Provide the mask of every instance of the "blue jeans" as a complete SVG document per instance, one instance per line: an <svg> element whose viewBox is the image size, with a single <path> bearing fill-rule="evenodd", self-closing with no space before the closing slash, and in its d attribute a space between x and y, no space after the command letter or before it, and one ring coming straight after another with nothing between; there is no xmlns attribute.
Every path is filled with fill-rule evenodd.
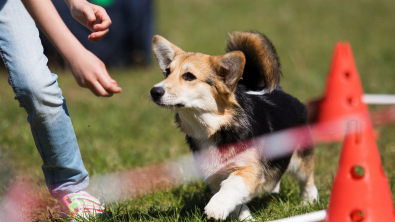
<svg viewBox="0 0 395 222"><path fill-rule="evenodd" d="M54 197L59 199L67 194L81 190L88 186L89 180L88 174L84 166L79 149L72 124L61 89L58 86L57 75L51 73L47 65L47 59L43 52L38 30L33 20L23 5L20 0L0 0L0 53L9 74L8 82L12 87L20 106L24 108L28 114L27 120L30 125L32 134L37 148L43 161L42 168L49 191Z"/></svg>

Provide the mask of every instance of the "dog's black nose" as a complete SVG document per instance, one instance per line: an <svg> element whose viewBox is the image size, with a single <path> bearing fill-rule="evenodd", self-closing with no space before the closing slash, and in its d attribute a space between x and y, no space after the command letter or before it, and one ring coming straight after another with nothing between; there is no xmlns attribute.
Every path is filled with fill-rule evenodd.
<svg viewBox="0 0 395 222"><path fill-rule="evenodd" d="M150 91L151 96L155 101L159 99L165 94L165 90L161 87L153 87Z"/></svg>

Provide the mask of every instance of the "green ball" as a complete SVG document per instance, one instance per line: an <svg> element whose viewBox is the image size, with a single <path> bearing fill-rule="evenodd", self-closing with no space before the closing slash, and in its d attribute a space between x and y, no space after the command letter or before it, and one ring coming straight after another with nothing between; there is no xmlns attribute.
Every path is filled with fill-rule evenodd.
<svg viewBox="0 0 395 222"><path fill-rule="evenodd" d="M90 1L94 4L99 5L103 7L111 6L115 1L116 0L92 0Z"/></svg>

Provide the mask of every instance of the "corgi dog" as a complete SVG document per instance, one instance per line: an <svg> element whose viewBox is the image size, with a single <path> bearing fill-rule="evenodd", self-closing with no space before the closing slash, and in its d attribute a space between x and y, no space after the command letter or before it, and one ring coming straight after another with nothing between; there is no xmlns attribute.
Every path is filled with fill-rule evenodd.
<svg viewBox="0 0 395 222"><path fill-rule="evenodd" d="M246 204L253 198L259 195L279 192L281 179L287 169L299 182L301 199L305 202L313 202L318 201L318 192L314 182L313 174L314 166L314 154L313 147L298 149L289 155L278 158L261 158L262 147L256 147L256 143L240 143L262 135L307 123L307 112L305 107L300 101L283 91L279 86L281 73L279 60L274 47L270 41L265 35L255 32L234 32L227 38L227 53L220 55L212 56L196 52L186 52L162 37L157 35L153 38L153 52L165 79L153 86L150 92L150 99L160 107L173 110L175 114L175 120L180 130L186 134L186 140L193 153L195 166L200 176L208 185L214 194L204 209L208 218L220 219L225 220L231 213L234 219L249 220L253 219Z"/></svg>

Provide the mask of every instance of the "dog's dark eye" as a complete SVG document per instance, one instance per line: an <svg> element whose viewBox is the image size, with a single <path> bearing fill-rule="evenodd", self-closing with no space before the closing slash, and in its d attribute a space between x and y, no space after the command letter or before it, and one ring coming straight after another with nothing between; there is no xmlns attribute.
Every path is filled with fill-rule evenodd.
<svg viewBox="0 0 395 222"><path fill-rule="evenodd" d="M192 73L188 72L184 74L183 73L182 78L187 81L192 81L196 79L196 78Z"/></svg>
<svg viewBox="0 0 395 222"><path fill-rule="evenodd" d="M170 76L170 68L166 68L165 70L166 72L167 73L165 74L167 78L169 74Z"/></svg>

